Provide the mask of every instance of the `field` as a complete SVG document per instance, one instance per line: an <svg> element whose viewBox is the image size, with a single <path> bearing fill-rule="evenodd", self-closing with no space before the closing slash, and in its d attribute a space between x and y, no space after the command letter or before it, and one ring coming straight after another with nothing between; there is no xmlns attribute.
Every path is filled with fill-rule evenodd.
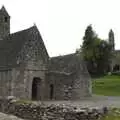
<svg viewBox="0 0 120 120"><path fill-rule="evenodd" d="M108 112L108 116L107 114L104 118L99 119L102 120L120 120L120 109L116 108L112 109L111 109L109 113Z"/></svg>
<svg viewBox="0 0 120 120"><path fill-rule="evenodd" d="M120 96L120 76L116 75L110 75L108 76L109 75L97 78L93 78L92 83L93 87L92 91L93 89L93 94L101 95L110 96Z"/></svg>
<svg viewBox="0 0 120 120"><path fill-rule="evenodd" d="M120 76L116 75L107 76L109 75L101 77L95 79L94 77L92 80L93 90L93 94L101 95L110 96L120 96ZM120 120L120 109L113 109L106 117L101 119L102 120Z"/></svg>

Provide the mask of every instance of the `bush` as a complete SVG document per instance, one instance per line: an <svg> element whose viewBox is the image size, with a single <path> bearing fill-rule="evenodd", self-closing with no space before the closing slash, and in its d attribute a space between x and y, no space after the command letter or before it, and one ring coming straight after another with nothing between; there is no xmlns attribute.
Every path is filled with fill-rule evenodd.
<svg viewBox="0 0 120 120"><path fill-rule="evenodd" d="M112 72L112 75L120 75L120 71L115 71L117 72Z"/></svg>

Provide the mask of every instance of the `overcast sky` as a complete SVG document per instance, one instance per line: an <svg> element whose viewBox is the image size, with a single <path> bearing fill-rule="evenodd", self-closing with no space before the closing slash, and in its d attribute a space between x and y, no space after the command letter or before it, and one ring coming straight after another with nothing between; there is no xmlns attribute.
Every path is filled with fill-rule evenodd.
<svg viewBox="0 0 120 120"><path fill-rule="evenodd" d="M0 0L0 6L1 8L3 4L4 5L11 17L11 31L12 33L17 31L31 27L35 22L42 36L47 49L50 56L62 55L71 53L75 52L76 49L79 48L82 42L82 39L84 35L84 32L86 28L89 24L92 24L93 28L99 36L100 38L107 39L109 30L112 28L115 34L115 37L116 49L120 49L120 0Z"/></svg>

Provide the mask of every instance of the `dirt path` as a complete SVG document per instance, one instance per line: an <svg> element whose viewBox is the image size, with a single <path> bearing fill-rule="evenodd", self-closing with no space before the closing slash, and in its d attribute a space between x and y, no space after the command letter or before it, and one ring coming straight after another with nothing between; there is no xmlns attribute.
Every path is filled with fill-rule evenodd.
<svg viewBox="0 0 120 120"><path fill-rule="evenodd" d="M82 107L106 107L104 106L111 107L119 107L120 109L120 97L107 96L103 96L93 95L93 96L88 98L82 99L78 101L46 101L43 103L48 104L63 104L72 105L75 106L73 105L77 106L75 105Z"/></svg>

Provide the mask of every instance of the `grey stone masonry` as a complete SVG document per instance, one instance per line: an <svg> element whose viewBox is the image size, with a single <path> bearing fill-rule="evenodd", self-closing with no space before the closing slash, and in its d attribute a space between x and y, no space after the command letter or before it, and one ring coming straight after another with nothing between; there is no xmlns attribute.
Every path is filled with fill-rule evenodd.
<svg viewBox="0 0 120 120"><path fill-rule="evenodd" d="M63 56L53 57L49 57L47 50L40 33L36 25L24 30L16 32L11 34L10 31L10 17L6 10L4 6L3 6L0 11L0 96L14 96L18 97L22 99L37 100L76 100L82 98L82 97L91 96L91 80L85 64L84 62L79 55L75 53Z"/></svg>

